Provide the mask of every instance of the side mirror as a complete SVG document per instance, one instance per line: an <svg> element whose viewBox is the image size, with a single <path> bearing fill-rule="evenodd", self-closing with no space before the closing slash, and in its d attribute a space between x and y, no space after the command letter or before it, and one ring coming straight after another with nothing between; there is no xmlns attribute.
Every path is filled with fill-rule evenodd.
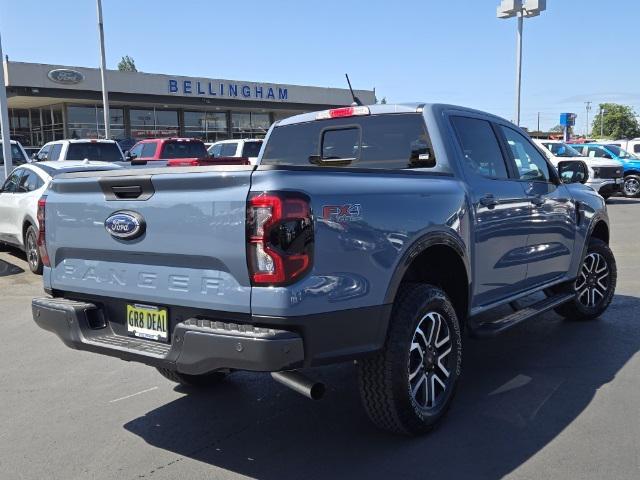
<svg viewBox="0 0 640 480"><path fill-rule="evenodd" d="M39 157L37 152L35 153L33 153L31 157L33 161L39 161Z"/></svg>
<svg viewBox="0 0 640 480"><path fill-rule="evenodd" d="M137 158L137 155L128 151L126 151L124 155L125 155L126 162L127 161L132 161Z"/></svg>
<svg viewBox="0 0 640 480"><path fill-rule="evenodd" d="M561 181L566 184L575 183L586 183L589 177L588 168L585 162L578 160L572 160L568 161L562 161L558 163L558 171Z"/></svg>

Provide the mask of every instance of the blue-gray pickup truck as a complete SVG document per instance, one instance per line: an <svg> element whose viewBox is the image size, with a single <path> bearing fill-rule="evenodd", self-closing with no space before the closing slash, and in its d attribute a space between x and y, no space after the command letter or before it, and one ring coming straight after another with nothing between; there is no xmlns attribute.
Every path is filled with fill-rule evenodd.
<svg viewBox="0 0 640 480"><path fill-rule="evenodd" d="M48 296L32 300L33 318L41 327L57 334L68 347L149 364L170 380L192 386L211 385L237 370L271 372L275 379L314 399L322 395L323 386L303 372L308 367L355 360L364 408L375 425L394 432L416 435L430 430L442 418L451 403L462 370L463 332L477 337L492 337L550 309L573 320L597 318L611 303L616 285L616 263L609 246L609 222L603 198L584 184L588 173L583 161L567 161L554 168L523 131L503 119L476 110L440 104L354 106L304 114L276 122L269 131L256 165L156 168L58 175L39 203L39 246L44 264L44 286Z"/></svg>

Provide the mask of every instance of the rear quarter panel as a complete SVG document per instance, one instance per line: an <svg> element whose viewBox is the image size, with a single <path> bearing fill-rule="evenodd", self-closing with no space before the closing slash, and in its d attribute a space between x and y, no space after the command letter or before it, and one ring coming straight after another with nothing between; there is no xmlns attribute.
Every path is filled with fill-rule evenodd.
<svg viewBox="0 0 640 480"><path fill-rule="evenodd" d="M256 315L293 316L388 304L386 299L391 280L407 250L428 232L442 231L456 237L462 245L468 245L469 227L465 186L451 174L437 174L415 171L353 171L318 168L280 169L263 166L253 173L252 192L291 190L304 192L311 198L315 233L315 253L313 269L304 279L288 287L253 287L251 301L252 313Z"/></svg>

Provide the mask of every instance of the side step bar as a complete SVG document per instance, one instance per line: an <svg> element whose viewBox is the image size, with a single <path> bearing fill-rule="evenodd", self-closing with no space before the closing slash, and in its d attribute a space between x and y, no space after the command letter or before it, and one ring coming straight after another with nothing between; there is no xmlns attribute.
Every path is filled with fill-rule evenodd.
<svg viewBox="0 0 640 480"><path fill-rule="evenodd" d="M529 306L494 321L484 322L480 324L474 324L470 322L469 327L472 335L478 338L489 338L494 337L515 326L571 300L575 297L575 293L562 293L544 299Z"/></svg>

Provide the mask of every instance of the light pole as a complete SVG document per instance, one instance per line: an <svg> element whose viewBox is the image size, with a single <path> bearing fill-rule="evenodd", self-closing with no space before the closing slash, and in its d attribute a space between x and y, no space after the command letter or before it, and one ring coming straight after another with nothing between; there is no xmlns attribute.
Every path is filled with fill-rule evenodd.
<svg viewBox="0 0 640 480"><path fill-rule="evenodd" d="M501 19L505 19L517 17L518 23L517 22L516 55L516 89L515 112L515 122L518 127L520 123L521 97L522 57L522 43L523 19L538 16L542 11L546 10L546 0L502 0L497 9L497 17Z"/></svg>
<svg viewBox="0 0 640 480"><path fill-rule="evenodd" d="M108 94L106 82L106 65L105 54L104 37L103 20L101 0L97 0L97 8L98 26L100 47L101 63L101 80L102 86L103 108L105 127L105 138L110 139L110 120L109 107Z"/></svg>
<svg viewBox="0 0 640 480"><path fill-rule="evenodd" d="M591 101L587 101L585 102L586 108L586 124L585 137L586 139L589 135L589 113L591 110Z"/></svg>
<svg viewBox="0 0 640 480"><path fill-rule="evenodd" d="M0 38L0 124L2 144L2 150L4 162L4 179L8 178L12 168L12 159L10 137L10 129L8 113L8 105L6 92L4 68L1 40Z"/></svg>

